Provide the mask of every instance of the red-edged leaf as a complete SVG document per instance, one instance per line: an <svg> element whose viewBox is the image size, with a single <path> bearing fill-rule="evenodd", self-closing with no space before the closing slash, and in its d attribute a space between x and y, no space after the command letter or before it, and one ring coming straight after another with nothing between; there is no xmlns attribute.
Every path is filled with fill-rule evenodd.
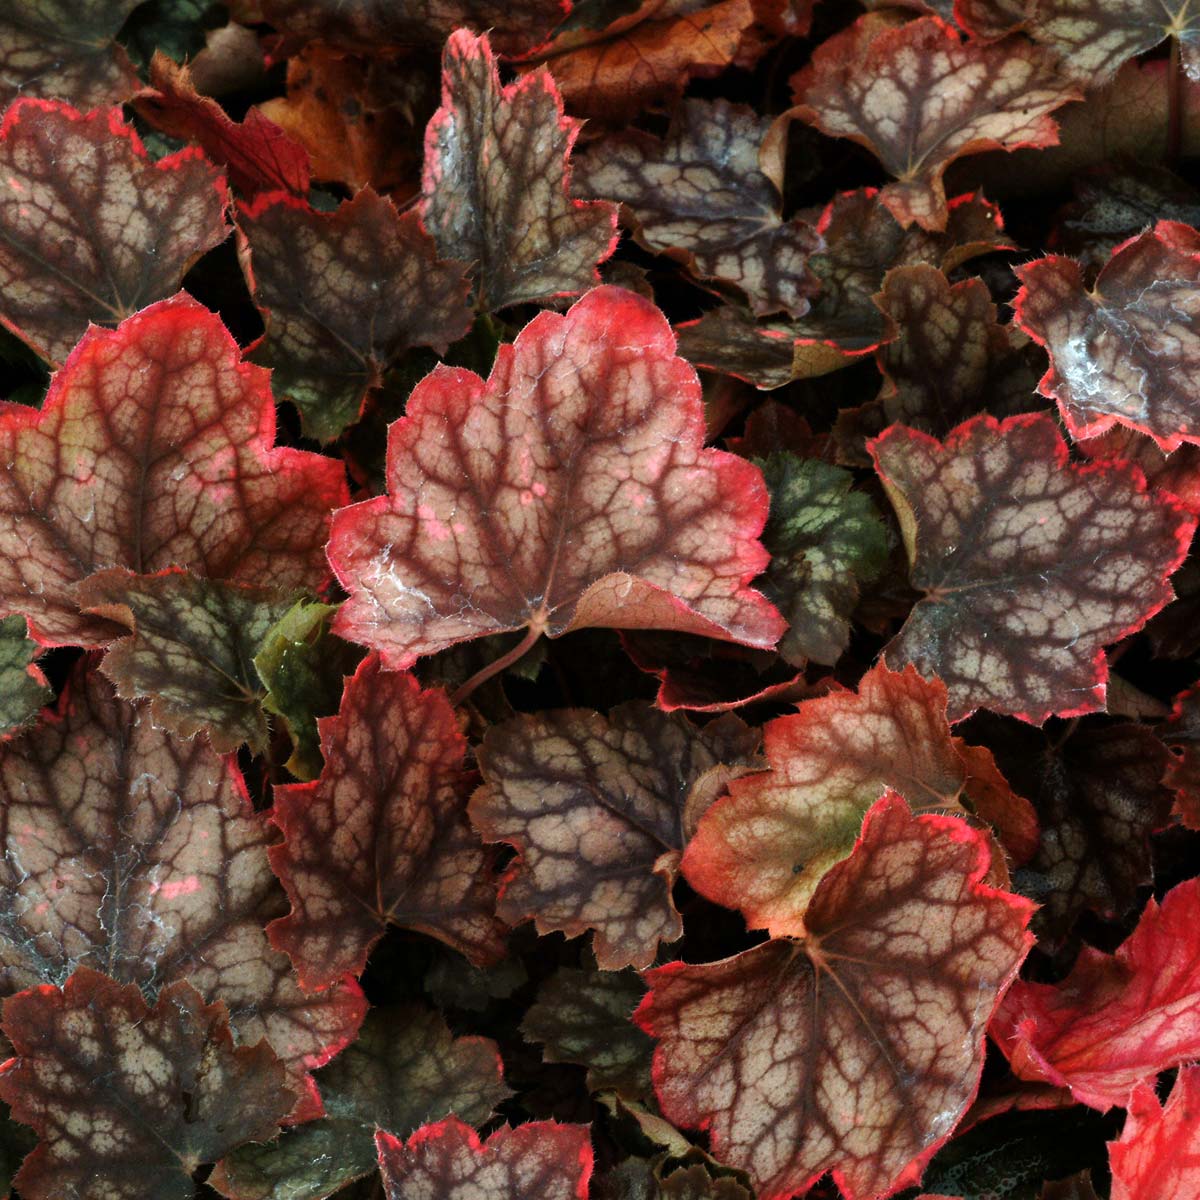
<svg viewBox="0 0 1200 1200"><path fill-rule="evenodd" d="M512 925L532 916L540 933L561 931L571 938L592 929L597 963L605 970L652 964L661 941L673 942L683 934L682 921L671 900L680 854L695 825L693 790L704 774L720 764L736 767L752 758L760 734L731 715L700 729L681 716L662 713L633 701L614 710L609 717L579 709L520 716L488 730L477 756L484 783L470 801L470 819L486 841L507 841L519 851L503 882L498 914Z"/></svg>
<svg viewBox="0 0 1200 1200"><path fill-rule="evenodd" d="M959 741L952 736L946 717L946 689L938 680L923 680L911 666L896 674L881 664L864 675L857 694L840 691L801 703L797 715L780 717L765 726L763 743L771 770L731 781L729 796L717 800L705 814L683 857L682 869L689 883L705 896L728 907L741 909L752 928L765 928L774 936L800 935L809 924L804 912L825 873L852 851L866 813L889 788L904 798L914 811L959 810L971 802L972 780ZM1009 794L1011 809L1028 811L1028 802Z"/></svg>
<svg viewBox="0 0 1200 1200"><path fill-rule="evenodd" d="M0 748L0 828L5 852L0 862L0 906L7 915L0 936L0 993L44 983L59 984L78 966L102 967L117 980L141 985L150 996L164 985L186 978L206 996L226 1003L238 1041L247 1044L266 1036L288 1069L293 1089L302 1095L297 1118L317 1116L321 1108L307 1070L320 1065L352 1038L366 1006L353 984L342 984L317 997L301 993L286 957L270 949L261 925L284 907L267 859L268 827L252 809L234 761L218 757L204 741L181 741L154 725L147 710L120 703L96 671L74 675L57 715Z"/></svg>
<svg viewBox="0 0 1200 1200"><path fill-rule="evenodd" d="M0 128L0 320L48 361L60 364L91 323L113 326L146 305L172 294L191 263L227 237L227 190L223 176L192 147L153 163L134 130L122 120L119 108L80 114L65 104L30 100L9 107Z"/></svg>
<svg viewBox="0 0 1200 1200"><path fill-rule="evenodd" d="M543 1044L543 1061L576 1063L588 1067L588 1086L591 1091L616 1090L633 1097L649 1097L652 1093L650 1062L653 1043L632 1021L632 1015L645 994L645 986L632 971L584 970L563 967L540 988L536 1002L528 1008L520 1028L527 1040Z"/></svg>
<svg viewBox="0 0 1200 1200"><path fill-rule="evenodd" d="M142 0L6 0L0 15L0 109L22 96L65 100L82 108L93 108L122 102L137 90L137 75L128 56L114 39L125 21Z"/></svg>
<svg viewBox="0 0 1200 1200"><path fill-rule="evenodd" d="M1090 909L1109 919L1125 915L1138 897L1138 889L1151 882L1150 833L1166 824L1172 795L1161 783L1170 758L1165 746L1150 729L1140 725L1082 722L1066 735L1050 738L1035 730L1009 722L981 722L977 733L995 747L1003 773L1034 804L1042 830L1036 852L1025 866L1022 890L1041 904L1032 924L1039 941L1048 947L1060 945L1082 912Z"/></svg>
<svg viewBox="0 0 1200 1200"><path fill-rule="evenodd" d="M782 617L748 582L767 562L758 538L767 514L767 495L757 468L729 454L704 448L704 413L696 373L674 354L674 338L662 314L650 302L620 289L599 287L564 314L542 312L510 344L501 346L487 382L465 370L440 367L414 388L404 417L388 429L388 495L335 513L328 556L350 597L335 620L335 632L380 650L389 668L405 668L418 657L479 636L527 627L531 637L593 626L673 629L769 648L783 631Z"/></svg>
<svg viewBox="0 0 1200 1200"><path fill-rule="evenodd" d="M1085 946L1069 976L1057 985L1019 981L999 1009L991 1031L1019 1077L1069 1087L1078 1101L1103 1111L1114 1105L1124 1106L1134 1086L1151 1080L1161 1071L1200 1056L1200 947L1196 914L1200 899L1200 880L1190 880L1172 889L1159 906L1151 897L1134 932L1112 956Z"/></svg>
<svg viewBox="0 0 1200 1200"><path fill-rule="evenodd" d="M1104 708L1107 667L1103 647L1138 629L1173 596L1167 577L1181 564L1196 524L1172 496L1148 492L1140 470L1117 463L1078 465L1069 462L1067 448L1053 421L1044 416L1016 416L1001 422L982 416L958 426L943 442L898 425L868 444L899 517L911 566L911 582L925 594L885 652L890 664L915 663L921 672L946 681L951 721L982 706L1038 724L1051 715L1076 715Z"/></svg>
<svg viewBox="0 0 1200 1200"><path fill-rule="evenodd" d="M265 370L242 362L236 343L217 317L186 296L156 304L123 322L116 331L91 329L54 378L41 411L8 404L0 417L0 606L28 616L34 636L45 644L103 645L120 630L108 622L79 614L74 587L94 571L118 565L144 575L175 564L208 576L289 588L320 588L328 577L323 548L331 509L344 502L347 492L342 464L302 450L274 448L275 412Z"/></svg>
<svg viewBox="0 0 1200 1200"><path fill-rule="evenodd" d="M1109 1144L1109 1158L1113 1176L1111 1200L1180 1200L1200 1193L1200 1067L1192 1066L1180 1071L1165 1106L1161 1105L1151 1086L1142 1084L1134 1091L1120 1139Z"/></svg>
<svg viewBox="0 0 1200 1200"><path fill-rule="evenodd" d="M399 215L390 201L366 187L331 213L316 212L301 200L274 192L241 207L237 218L245 277L268 325L261 361L273 368L272 386L298 406L308 434L328 441L357 419L369 390L382 384L384 373L408 350L418 345L434 347L439 354L469 331L473 317L465 265L438 260L435 245L415 211Z"/></svg>
<svg viewBox="0 0 1200 1200"><path fill-rule="evenodd" d="M375 1136L387 1200L423 1200L427 1197L442 1200L523 1200L534 1196L542 1200L586 1200L593 1161L588 1126L536 1121L514 1129L503 1126L482 1143L473 1129L453 1116L417 1130L406 1143L382 1130Z"/></svg>
<svg viewBox="0 0 1200 1200"><path fill-rule="evenodd" d="M343 48L372 54L386 47L439 44L460 26L490 33L498 49L508 55L537 46L570 11L573 0L406 0L398 5L394 0L260 0L258 7L268 22L299 39L324 41Z"/></svg>
<svg viewBox="0 0 1200 1200"><path fill-rule="evenodd" d="M1193 514L1200 514L1200 445L1186 444L1166 454L1153 439L1125 426L1115 425L1104 434L1076 442L1076 448L1087 458L1099 461L1113 459L1133 464L1141 469L1150 487L1171 493Z"/></svg>
<svg viewBox="0 0 1200 1200"><path fill-rule="evenodd" d="M1017 323L1048 350L1052 364L1038 386L1044 395L1056 399L1068 429L1074 438L1093 438L1120 423L1152 436L1164 451L1172 451L1183 442L1200 443L1200 406L1195 397L1200 384L1200 338L1193 327L1200 310L1200 234L1186 225L1165 221L1118 247L1097 278L1091 291L1086 290L1080 265L1059 255L1041 259L1016 270L1023 284L1015 302Z"/></svg>
<svg viewBox="0 0 1200 1200"><path fill-rule="evenodd" d="M1057 126L1047 114L1082 95L1073 83L1057 71L1053 55L1024 39L1015 38L996 43L964 42L958 32L935 16L890 28L868 15L818 48L810 64L792 81L800 105L793 112L830 136L848 137L871 150L897 182L886 185L880 197L904 226L916 222L927 229L942 230L948 221L942 174L954 159L987 150L1057 145Z"/></svg>
<svg viewBox="0 0 1200 1200"><path fill-rule="evenodd" d="M25 992L5 1002L3 1028L18 1054L0 1073L0 1096L12 1106L14 1117L36 1129L41 1143L26 1159L14 1183L28 1200L63 1200L68 1196L140 1200L188 1200L196 1194L192 1174L200 1164L211 1163L244 1141L263 1141L274 1135L296 1099L286 1086L283 1066L265 1043L235 1049L224 1004L208 1005L186 981L169 985L150 1008L137 987L123 985L83 967L60 989L48 985Z"/></svg>
<svg viewBox="0 0 1200 1200"><path fill-rule="evenodd" d="M453 1112L474 1125L487 1121L495 1106L511 1094L503 1082L501 1060L495 1042L483 1037L454 1038L439 1014L411 1005L394 1009L374 1009L365 1021L358 1039L320 1073L320 1086L327 1114L323 1119L290 1128L271 1144L244 1146L222 1160L208 1182L225 1196L240 1200L312 1200L327 1196L376 1170L375 1128L383 1127L406 1136L428 1120Z"/></svg>
<svg viewBox="0 0 1200 1200"><path fill-rule="evenodd" d="M101 666L123 700L149 698L152 720L181 737L190 738L203 731L219 753L229 753L245 742L255 754L267 749L268 725L262 706L263 687L254 669L253 657L268 632L292 607L294 596L272 589L205 579L174 569L142 577L119 568L98 573L81 582L76 593L82 610L125 624L132 634L113 642Z"/></svg>
<svg viewBox="0 0 1200 1200"><path fill-rule="evenodd" d="M780 311L802 317L819 285L807 268L807 259L823 245L812 226L800 219L781 219L784 137L772 136L772 121L743 106L723 101L687 100L677 111L664 141L634 130L621 133L592 146L576 165L573 189L577 195L600 197L619 202L638 241L648 249L681 258L698 277L735 285L747 298L757 317Z"/></svg>
<svg viewBox="0 0 1200 1200"><path fill-rule="evenodd" d="M474 778L463 767L466 744L443 692L422 689L410 674L382 672L377 659L369 656L347 682L338 715L318 721L325 766L316 782L275 787L273 819L285 838L271 850L271 861L292 902L292 912L269 926L271 943L291 956L305 987L321 988L348 972L361 974L372 947L390 923L436 936L480 964L499 958L504 938L494 915L496 888L490 858L467 822L466 798Z"/></svg>
<svg viewBox="0 0 1200 1200"><path fill-rule="evenodd" d="M502 88L495 57L486 37L459 30L451 36L444 51L442 105L427 126L421 214L445 257L474 263L479 306L486 311L545 297L579 294L600 280L596 265L609 257L616 244L617 206L606 202L572 200L569 195L569 156L581 123L564 115L561 98L550 74L544 69Z"/></svg>
<svg viewBox="0 0 1200 1200"><path fill-rule="evenodd" d="M0 738L31 723L39 711L53 696L45 675L34 662L41 649L26 635L26 623L22 617L10 617L0 620Z"/></svg>
<svg viewBox="0 0 1200 1200"><path fill-rule="evenodd" d="M999 210L978 195L961 195L949 203L947 227L941 234L901 227L873 188L839 194L825 209L816 226L825 248L811 257L808 264L822 286L807 315L797 321L754 324L747 314L726 306L680 327L680 352L698 365L732 374L763 388L777 388L795 378L819 376L843 368L896 336L897 329L875 299L890 268L925 262L948 272L972 257L1006 247Z"/></svg>
<svg viewBox="0 0 1200 1200"><path fill-rule="evenodd" d="M1200 688L1192 688L1176 697L1169 722L1160 730L1162 738L1171 750L1172 758L1163 777L1163 783L1175 792L1175 811L1186 826L1200 831Z"/></svg>
<svg viewBox="0 0 1200 1200"><path fill-rule="evenodd" d="M924 1165L949 1134L976 1092L983 1061L985 1027L998 999L1013 978L1032 940L1025 930L1033 906L981 883L992 858L983 837L955 818L912 815L899 797L886 796L869 812L853 854L824 877L808 909L804 940L775 940L720 962L694 966L676 962L646 973L651 991L636 1014L640 1024L660 1041L653 1066L660 1104L668 1120L708 1129L714 1154L751 1174L762 1200L779 1200L802 1191L828 1169L847 1200L884 1196L917 1179Z"/></svg>
<svg viewBox="0 0 1200 1200"><path fill-rule="evenodd" d="M310 160L308 151L255 108L249 109L243 122L234 122L215 100L197 93L189 70L158 51L150 64L151 87L139 92L133 103L139 115L157 130L182 140L197 142L211 160L226 167L231 185L248 196L263 190L281 190L300 197L307 196L310 184Z"/></svg>
<svg viewBox="0 0 1200 1200"><path fill-rule="evenodd" d="M1090 89L1108 84L1126 61L1153 48L1168 37L1178 39L1188 77L1194 79L1200 76L1200 13L1192 7L1191 0L1037 0L1027 24L1029 34L1056 54L1064 70Z"/></svg>

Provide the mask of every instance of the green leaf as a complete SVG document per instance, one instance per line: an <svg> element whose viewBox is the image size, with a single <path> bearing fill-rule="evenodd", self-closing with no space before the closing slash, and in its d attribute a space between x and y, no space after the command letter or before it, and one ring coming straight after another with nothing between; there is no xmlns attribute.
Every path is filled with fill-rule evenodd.
<svg viewBox="0 0 1200 1200"><path fill-rule="evenodd" d="M5 734L30 724L42 706L48 702L52 694L45 678L33 661L41 649L27 637L25 619L20 616L11 616L0 621L0 734Z"/></svg>
<svg viewBox="0 0 1200 1200"><path fill-rule="evenodd" d="M762 581L762 591L780 608L790 625L778 648L788 662L801 666L809 658L825 664L835 663L847 646L851 615L858 601L860 584L876 579L888 556L888 534L882 518L869 496L851 490L854 480L850 471L780 451L760 463L771 498L770 515L761 539L771 554L771 563Z"/></svg>
<svg viewBox="0 0 1200 1200"><path fill-rule="evenodd" d="M316 719L337 712L343 688L343 676L352 674L364 653L328 632L327 622L338 607L301 599L266 633L252 662L267 692L262 701L263 709L282 718L292 739L293 751L285 766L299 780L315 779L323 765Z"/></svg>

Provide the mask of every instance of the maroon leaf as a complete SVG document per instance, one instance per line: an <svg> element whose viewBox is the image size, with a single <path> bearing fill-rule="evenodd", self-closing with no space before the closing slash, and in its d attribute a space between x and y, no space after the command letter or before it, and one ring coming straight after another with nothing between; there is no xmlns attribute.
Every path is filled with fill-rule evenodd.
<svg viewBox="0 0 1200 1200"><path fill-rule="evenodd" d="M238 222L244 271L268 328L260 360L273 368L272 386L299 407L308 434L329 441L357 419L367 394L382 383L384 374L409 348L430 345L440 353L468 332L474 315L467 302L470 288L463 264L442 261L415 211L399 215L390 201L366 187L331 213L316 212L301 200L274 192L240 208Z"/></svg>
<svg viewBox="0 0 1200 1200"><path fill-rule="evenodd" d="M1104 708L1107 667L1103 647L1138 629L1173 596L1167 579L1184 558L1196 523L1170 495L1148 492L1141 472L1119 463L1074 465L1053 422L1045 416L1019 416L1000 422L982 416L957 427L943 443L898 425L868 445L900 519L915 587L926 593L885 651L889 664L915 663L922 674L939 676L949 688L951 721L983 706L1040 725L1051 713L1066 717Z"/></svg>
<svg viewBox="0 0 1200 1200"><path fill-rule="evenodd" d="M135 92L138 78L125 50L114 41L119 29L142 0L6 0L0 19L0 109L22 96L64 100L85 109L120 103Z"/></svg>
<svg viewBox="0 0 1200 1200"><path fill-rule="evenodd" d="M1200 899L1200 880L1192 879L1173 888L1159 905L1151 897L1134 932L1112 955L1085 946L1070 973L1059 985L1019 981L999 1007L991 1032L1020 1078L1069 1087L1077 1101L1103 1111L1115 1105L1125 1106L1131 1090L1164 1070L1200 1056L1200 940L1195 916Z"/></svg>
<svg viewBox="0 0 1200 1200"><path fill-rule="evenodd" d="M562 931L570 938L594 929L593 950L602 969L650 966L661 942L678 940L683 924L670 898L681 854L700 814L689 810L695 787L705 773L720 764L739 766L751 759L760 735L731 715L698 730L685 717L662 713L636 701L616 708L608 718L580 708L518 717L490 729L477 755L484 782L470 802L471 821L487 841L509 841L519 853L504 878L498 912L510 925L532 916L540 932Z"/></svg>
<svg viewBox="0 0 1200 1200"><path fill-rule="evenodd" d="M570 153L580 127L577 121L564 115L561 98L549 72L543 69L503 88L489 40L460 29L451 36L444 51L442 106L428 123L421 212L444 257L474 263L479 308L490 311L523 301L580 293L600 281L596 267L615 249L617 212L614 204L573 200L568 195Z"/></svg>
<svg viewBox="0 0 1200 1200"><path fill-rule="evenodd" d="M27 100L9 107L0 129L0 320L48 361L61 364L91 322L110 326L175 291L185 271L206 251L223 241L228 231L225 215L228 197L224 179L199 151L189 148L153 163L133 128L123 122L118 108L81 114L63 103Z"/></svg>
<svg viewBox="0 0 1200 1200"><path fill-rule="evenodd" d="M466 1121L479 1124L487 1120L495 1107L510 1094L503 1082L501 1061L495 1042L483 1037L453 1037L442 1018L428 1009L410 1005L394 1009L372 1009L357 1040L320 1073L320 1085L327 1112L324 1118L285 1130L279 1139L266 1145L245 1145L223 1160L208 1182L225 1196L240 1200L317 1200L377 1170L374 1131L382 1126L406 1136L430 1119L453 1112Z"/></svg>
<svg viewBox="0 0 1200 1200"><path fill-rule="evenodd" d="M890 268L926 262L947 272L971 258L1006 246L1000 212L978 195L963 195L949 202L947 226L941 234L901 226L873 188L838 195L824 211L816 227L826 246L808 260L812 272L820 279L821 289L808 314L797 321L756 324L733 308L718 309L680 328L680 352L698 365L729 373L765 388L776 388L794 379L818 376L843 368L896 336L894 325L875 299Z"/></svg>
<svg viewBox="0 0 1200 1200"><path fill-rule="evenodd" d="M27 1200L62 1200L66 1197L119 1197L123 1200L188 1200L196 1194L191 1175L199 1165L213 1162L242 1142L270 1139L293 1105L282 1065L265 1043L235 1049L224 1004L208 1005L186 981L165 988L152 1008L136 986L121 985L90 969L80 968L60 989L46 985L8 999L2 1027L18 1054L0 1073L0 1096L12 1106L14 1117L34 1127L41 1139L14 1182Z"/></svg>
<svg viewBox="0 0 1200 1200"><path fill-rule="evenodd" d="M154 128L173 137L198 143L210 159L226 168L232 186L246 195L272 190L280 190L305 198L310 187L310 163L308 151L255 108L249 109L243 122L234 122L214 100L197 92L188 69L157 51L150 65L151 87L140 91L133 102L138 114Z"/></svg>
<svg viewBox="0 0 1200 1200"><path fill-rule="evenodd" d="M1051 366L1039 385L1042 394L1057 399L1065 423L1073 438L1090 438L1104 433L1118 423L1151 435L1164 451L1172 451L1183 442L1200 442L1200 411L1195 398L1200 382L1200 339L1192 327L1200 307L1200 234L1187 226L1163 220L1154 228L1119 246L1097 277L1092 291L1085 290L1081 266L1072 260L1054 255L1017 269L1023 286L1015 301L1016 319L1051 355Z"/></svg>
<svg viewBox="0 0 1200 1200"><path fill-rule="evenodd" d="M672 963L647 973L651 991L636 1015L643 1029L660 1039L653 1070L660 1103L668 1120L708 1130L715 1155L750 1174L762 1200L781 1200L805 1189L829 1169L847 1200L886 1195L917 1180L925 1163L951 1132L978 1088L986 1023L1032 942L1025 929L1032 907L1027 901L981 884L991 857L983 837L955 818L911 815L899 797L888 796L870 810L854 853L825 876L808 909L804 940L774 940L721 962L699 965Z"/></svg>
<svg viewBox="0 0 1200 1200"><path fill-rule="evenodd" d="M342 983L320 996L302 995L284 955L271 951L261 926L284 906L267 861L268 828L251 807L234 761L218 757L203 741L182 741L154 725L145 706L136 709L115 699L108 684L95 671L80 671L71 679L57 715L0 747L0 912L0 994L42 984L61 984L77 966L101 967L120 982L137 983L152 998L159 988L183 979L228 1007L237 1041L250 1044L265 1036L287 1066L291 1085L302 1097L296 1118L318 1116L321 1105L306 1071L324 1062L353 1037L366 1007L354 984Z"/></svg>
<svg viewBox="0 0 1200 1200"><path fill-rule="evenodd" d="M0 606L28 616L34 636L44 644L103 645L120 631L117 626L79 613L75 585L97 570L119 565L144 575L176 564L210 577L289 588L321 588L328 576L323 547L331 509L344 502L347 493L342 464L305 451L273 447L276 417L265 370L242 362L236 343L216 316L182 294L126 319L116 331L91 329L54 378L41 411L9 404L0 415Z"/></svg>
<svg viewBox="0 0 1200 1200"><path fill-rule="evenodd" d="M338 715L318 720L325 766L316 782L276 787L273 819L285 838L271 849L271 863L289 895L293 911L268 927L272 944L290 954L305 988L323 988L347 972L361 974L370 950L390 923L436 936L480 964L499 958L503 947L502 928L494 917L496 888L491 859L466 821L466 797L474 778L462 767L466 744L443 692L422 690L413 675L381 671L377 657L367 657L347 683Z"/></svg>
<svg viewBox="0 0 1200 1200"><path fill-rule="evenodd" d="M406 1143L381 1130L376 1138L387 1200L423 1200L426 1196L446 1200L474 1200L477 1196L492 1200L524 1200L532 1196L544 1200L585 1200L592 1171L592 1153L587 1126L537 1121L512 1129L503 1126L482 1143L474 1130L452 1116L436 1124L423 1126Z"/></svg>
<svg viewBox="0 0 1200 1200"><path fill-rule="evenodd" d="M816 49L809 65L792 81L799 104L794 113L830 136L848 137L870 149L897 182L886 185L880 197L904 226L915 222L936 231L946 227L947 211L942 175L955 158L987 150L1056 145L1058 128L1047 114L1082 95L1070 80L1057 72L1053 55L1020 37L991 44L962 40L958 32L936 17L926 17L898 26L866 16Z"/></svg>
<svg viewBox="0 0 1200 1200"><path fill-rule="evenodd" d="M1163 784L1175 792L1175 811L1188 828L1200 830L1200 688L1191 688L1176 697L1170 719L1159 732L1173 754L1163 777Z"/></svg>
<svg viewBox="0 0 1200 1200"><path fill-rule="evenodd" d="M334 632L379 650L390 669L408 667L418 657L476 637L525 628L528 641L591 626L669 628L768 648L782 632L782 617L748 582L766 563L758 537L768 513L765 488L757 468L727 453L703 448L704 424L699 384L691 367L674 356L674 339L662 314L648 301L614 287L592 290L564 316L546 311L529 323L511 346L502 344L487 382L463 369L438 368L412 391L404 418L389 427L388 494L334 515L329 558L350 597L337 616Z"/></svg>
<svg viewBox="0 0 1200 1200"><path fill-rule="evenodd" d="M1027 727L982 721L977 734L996 748L1000 765L1009 781L1034 803L1042 830L1036 852L1026 865L1021 889L1041 903L1032 925L1040 943L1050 947L1060 944L1083 911L1092 910L1107 918L1123 916L1134 904L1140 887L1151 882L1150 833L1166 824L1171 802L1170 792L1161 785L1169 759L1166 748L1150 729L1139 725L1083 722L1063 737L1049 738Z"/></svg>
<svg viewBox="0 0 1200 1200"><path fill-rule="evenodd" d="M664 141L635 130L616 135L595 144L576 166L573 190L580 196L603 197L620 203L639 242L650 250L678 257L699 277L737 286L757 316L783 311L798 318L808 311L810 298L820 286L807 268L808 257L823 245L810 224L797 218L784 222L780 212L785 137L772 133L772 122L747 107L719 100L713 102L687 100L677 111Z"/></svg>

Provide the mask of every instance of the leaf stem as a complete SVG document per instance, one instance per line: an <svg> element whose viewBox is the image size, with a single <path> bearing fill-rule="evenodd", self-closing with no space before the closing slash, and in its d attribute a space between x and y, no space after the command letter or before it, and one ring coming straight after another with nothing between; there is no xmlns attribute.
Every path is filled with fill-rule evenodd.
<svg viewBox="0 0 1200 1200"><path fill-rule="evenodd" d="M1168 76L1168 120L1166 154L1167 165L1172 169L1177 168L1181 156L1183 124L1183 78L1180 39L1172 36L1171 41Z"/></svg>
<svg viewBox="0 0 1200 1200"><path fill-rule="evenodd" d="M454 693L451 698L451 704L456 707L462 704L478 687L522 658L533 646L541 635L543 628L543 622L534 622L529 625L523 638L506 653L478 671L464 682Z"/></svg>

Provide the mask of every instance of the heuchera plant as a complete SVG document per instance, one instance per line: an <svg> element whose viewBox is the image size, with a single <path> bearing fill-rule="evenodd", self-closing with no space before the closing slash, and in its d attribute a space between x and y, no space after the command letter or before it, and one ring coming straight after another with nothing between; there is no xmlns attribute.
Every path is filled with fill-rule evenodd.
<svg viewBox="0 0 1200 1200"><path fill-rule="evenodd" d="M1191 558L1200 497L1200 5L1161 0L4 0L0 24L0 1200L1192 1200L1200 1195L1200 561Z"/></svg>

